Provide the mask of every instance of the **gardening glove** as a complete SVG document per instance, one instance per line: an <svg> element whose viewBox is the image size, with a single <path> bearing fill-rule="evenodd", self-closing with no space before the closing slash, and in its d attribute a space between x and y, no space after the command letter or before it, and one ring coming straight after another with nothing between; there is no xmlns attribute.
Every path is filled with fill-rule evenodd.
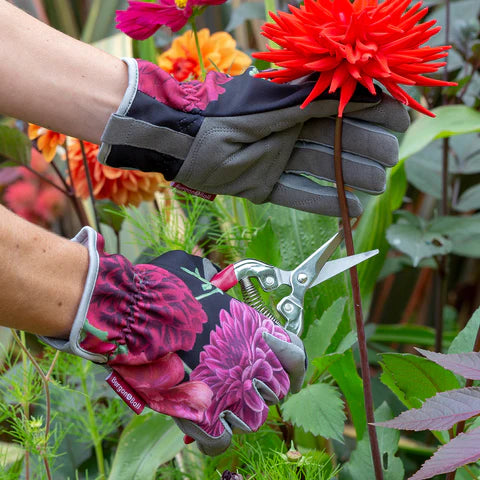
<svg viewBox="0 0 480 480"><path fill-rule="evenodd" d="M154 410L174 417L182 430L195 439L203 452L212 455L220 453L229 446L233 427L245 432L255 431L265 422L268 411L267 404L278 402L290 390L296 393L302 386L306 365L304 349L300 339L261 315L254 309L224 293L208 281L218 271L208 260L179 251L173 251L159 257L148 264L133 265L122 255L108 255L103 252L103 238L88 226L73 239L88 248L90 261L85 288L68 340L41 337L51 346L104 365L110 370L107 381L125 402L138 414L147 405Z"/></svg>
<svg viewBox="0 0 480 480"><path fill-rule="evenodd" d="M338 110L338 95L322 95L302 110L300 106L315 85L315 79L307 78L299 82L279 84L254 77L255 69L250 69L241 75L233 77L214 71L208 73L205 82L193 81L180 83L157 66L142 60L124 59L129 69L129 84L118 111L111 116L103 133L99 160L109 166L160 172L178 188L211 199L218 193L245 197L255 203L269 202L319 214L341 216L335 188L320 185L307 176L334 182L333 151L335 116ZM404 132L409 124L408 114L400 103L378 90L374 97L360 86L346 107L343 140L343 168L346 185L373 194L383 193L385 186L385 168L394 165L398 158L398 143L396 137L385 129ZM347 192L350 216L359 216L363 208L356 196Z"/></svg>

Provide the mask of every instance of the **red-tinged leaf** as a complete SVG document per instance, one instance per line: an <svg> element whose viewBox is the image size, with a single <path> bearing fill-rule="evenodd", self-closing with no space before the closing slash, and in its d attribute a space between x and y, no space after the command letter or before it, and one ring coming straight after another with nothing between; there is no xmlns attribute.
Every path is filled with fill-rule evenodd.
<svg viewBox="0 0 480 480"><path fill-rule="evenodd" d="M375 424L379 426L407 430L421 431L422 430L449 430L454 424L480 414L480 388L472 387L442 392L426 400L420 409L412 409L402 413L394 419Z"/></svg>
<svg viewBox="0 0 480 480"><path fill-rule="evenodd" d="M468 379L476 380L480 380L480 353L476 352L472 352L456 354L443 354L429 351L418 348L416 348L423 356L449 370Z"/></svg>
<svg viewBox="0 0 480 480"><path fill-rule="evenodd" d="M461 434L442 447L438 449L436 453L428 460L423 465L419 471L409 478L409 480L421 480L428 479L436 475L452 472L464 465L477 461L480 457L480 427L463 434Z"/></svg>

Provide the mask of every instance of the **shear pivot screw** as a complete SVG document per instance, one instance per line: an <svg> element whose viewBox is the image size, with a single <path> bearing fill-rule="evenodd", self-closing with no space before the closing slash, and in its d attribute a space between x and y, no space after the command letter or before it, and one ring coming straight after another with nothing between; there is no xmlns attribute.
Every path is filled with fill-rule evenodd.
<svg viewBox="0 0 480 480"><path fill-rule="evenodd" d="M306 283L307 279L308 281L308 276L306 274L300 273L297 278L298 282L302 284Z"/></svg>
<svg viewBox="0 0 480 480"><path fill-rule="evenodd" d="M288 313L292 312L293 310L293 305L289 303L288 303L284 305L284 311Z"/></svg>
<svg viewBox="0 0 480 480"><path fill-rule="evenodd" d="M270 286L274 284L274 282L275 282L273 277L271 276L267 276L265 279L265 284L268 286Z"/></svg>

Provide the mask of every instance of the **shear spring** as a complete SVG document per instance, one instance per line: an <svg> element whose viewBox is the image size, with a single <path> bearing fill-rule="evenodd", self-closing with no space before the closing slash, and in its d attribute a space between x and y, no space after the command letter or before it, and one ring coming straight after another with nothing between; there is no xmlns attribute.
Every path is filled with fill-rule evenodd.
<svg viewBox="0 0 480 480"><path fill-rule="evenodd" d="M246 304L253 308L266 317L272 320L275 324L280 325L279 321L276 318L265 304L259 293L255 286L249 278L244 278L239 281L244 301Z"/></svg>

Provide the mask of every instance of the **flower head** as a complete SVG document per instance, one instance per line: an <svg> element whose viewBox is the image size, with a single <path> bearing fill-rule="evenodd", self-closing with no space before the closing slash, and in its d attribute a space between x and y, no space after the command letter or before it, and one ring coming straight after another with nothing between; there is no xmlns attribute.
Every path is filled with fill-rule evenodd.
<svg viewBox="0 0 480 480"><path fill-rule="evenodd" d="M47 161L48 162L52 161L57 151L57 147L65 143L65 135L39 126L34 124L29 124L28 129L28 137L32 140L37 139L37 147L42 153Z"/></svg>
<svg viewBox="0 0 480 480"><path fill-rule="evenodd" d="M220 324L210 335L210 342L200 354L200 363L189 376L192 381L202 381L210 387L213 392L215 400L206 412L201 427L208 433L215 436L220 435L224 429L219 416L223 411L229 410L238 416L255 432L264 422L268 413L268 407L256 391L255 379L262 381L279 398L285 397L290 385L288 376L276 356L264 340L262 334L267 332L285 341L290 341L288 336L282 328L278 327L270 320L262 316L254 309L232 298L230 305L230 313L223 309L220 313Z"/></svg>
<svg viewBox="0 0 480 480"><path fill-rule="evenodd" d="M267 46L269 52L255 53L254 57L276 63L282 69L258 74L261 78L269 78L278 83L284 83L318 71L319 75L314 87L302 106L304 107L319 95L326 91L332 93L340 89L339 117L352 96L358 83L364 86L374 95L375 91L373 80L380 82L396 99L427 115L435 116L405 92L399 85L446 86L456 84L426 77L422 74L435 72L447 63L434 61L447 56L448 46L429 47L424 45L441 27L434 27L435 20L418 23L429 11L419 2L406 10L412 0L387 0L379 4L377 0L324 0L306 0L300 8L290 6L290 13L271 14L275 23L263 25L263 35L277 43L281 48L275 49Z"/></svg>
<svg viewBox="0 0 480 480"><path fill-rule="evenodd" d="M250 57L236 48L236 42L228 32L217 32L211 35L209 30L205 28L198 32L198 36L202 57L205 63L205 67L207 71L214 70L233 75L240 75L251 63ZM201 71L196 48L194 35L192 31L187 31L181 36L173 40L171 48L167 50L158 57L158 65L164 70L172 75L179 81L200 79L201 75Z"/></svg>
<svg viewBox="0 0 480 480"><path fill-rule="evenodd" d="M14 167L17 174L13 179L13 183L8 186L5 190L4 197L5 204L14 212L20 216L32 222L45 227L49 226L64 212L66 204L66 197L62 192L46 182L41 180L37 175L23 167ZM31 164L31 168L39 173L52 182L58 184L58 178L48 173L49 165L41 154L32 147Z"/></svg>
<svg viewBox="0 0 480 480"><path fill-rule="evenodd" d="M132 38L139 40L143 40L151 36L162 26L170 27L172 31L176 32L182 28L199 7L225 3L226 0L159 0L158 3L147 3L140 1L129 0L129 5L127 11L117 11L117 28L121 30Z"/></svg>
<svg viewBox="0 0 480 480"><path fill-rule="evenodd" d="M118 169L106 166L97 161L98 145L84 141L86 158L92 182L94 196L98 199L109 199L119 205L126 205L130 204L138 206L143 201L152 199L160 184L164 181L162 175L157 173L144 173L139 171ZM84 168L83 157L79 141L75 139L69 143L68 149L71 172L71 179L77 195L83 198L89 198L89 193L87 179Z"/></svg>

